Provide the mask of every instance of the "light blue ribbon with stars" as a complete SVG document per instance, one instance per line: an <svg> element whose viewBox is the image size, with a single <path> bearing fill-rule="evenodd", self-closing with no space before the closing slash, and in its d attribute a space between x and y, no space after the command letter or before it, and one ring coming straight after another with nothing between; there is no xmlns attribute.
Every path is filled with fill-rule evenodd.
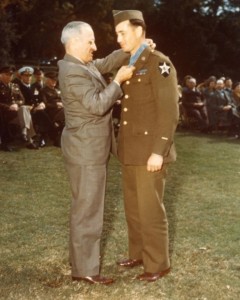
<svg viewBox="0 0 240 300"><path fill-rule="evenodd" d="M137 60L144 50L148 45L144 43L144 44L141 45L138 49L135 54L130 57L129 66L133 66Z"/></svg>

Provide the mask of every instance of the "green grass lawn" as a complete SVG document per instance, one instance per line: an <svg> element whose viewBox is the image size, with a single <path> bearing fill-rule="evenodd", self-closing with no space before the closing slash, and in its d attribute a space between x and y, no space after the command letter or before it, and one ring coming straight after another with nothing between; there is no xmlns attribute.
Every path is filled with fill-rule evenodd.
<svg viewBox="0 0 240 300"><path fill-rule="evenodd" d="M63 163L60 149L51 146L37 151L22 148L12 153L0 152L0 277L0 299L68 299L89 300L94 299L149 300L153 299L172 300L223 300L227 299L236 300L240 299L240 142L228 140L225 136L192 134L187 132L179 132L175 135L178 154L178 161L170 166L165 196L165 202L169 220L172 272L166 277L153 283L147 284L135 280L135 276L142 272L141 266L131 270L122 270L116 266L115 261L127 255L127 234L122 200L120 164L112 158L109 165L108 182L105 209L105 223L102 242L102 273L116 278L117 282L110 286L93 286L83 282L79 283L71 281L70 268L68 262L68 229L70 194L69 185Z"/></svg>

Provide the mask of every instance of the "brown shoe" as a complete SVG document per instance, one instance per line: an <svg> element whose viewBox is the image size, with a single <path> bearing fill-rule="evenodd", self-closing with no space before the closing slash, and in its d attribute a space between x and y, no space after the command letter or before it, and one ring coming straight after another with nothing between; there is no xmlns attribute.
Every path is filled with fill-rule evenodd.
<svg viewBox="0 0 240 300"><path fill-rule="evenodd" d="M153 282L163 277L169 273L170 272L170 268L167 269L158 273L152 273L146 272L142 274L137 276L136 278L141 281L144 281Z"/></svg>
<svg viewBox="0 0 240 300"><path fill-rule="evenodd" d="M132 268L133 267L138 266L143 264L143 260L139 259L123 259L125 260L118 261L117 264L118 265L122 267Z"/></svg>
<svg viewBox="0 0 240 300"><path fill-rule="evenodd" d="M96 275L96 276L77 277L72 277L72 280L75 281L85 281L92 284L103 284L108 285L113 283L115 281L111 278L101 277L100 275Z"/></svg>

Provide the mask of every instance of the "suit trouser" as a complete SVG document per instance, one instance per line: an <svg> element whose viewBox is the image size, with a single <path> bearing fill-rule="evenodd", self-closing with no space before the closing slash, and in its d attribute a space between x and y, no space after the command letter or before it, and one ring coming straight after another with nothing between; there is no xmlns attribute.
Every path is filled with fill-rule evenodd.
<svg viewBox="0 0 240 300"><path fill-rule="evenodd" d="M30 109L30 106L27 106L23 105L22 107L21 105L18 111L18 114L19 124L21 128L22 129L26 128L26 133L29 139L30 139L36 135L33 125Z"/></svg>
<svg viewBox="0 0 240 300"><path fill-rule="evenodd" d="M145 272L149 272L154 273L162 271L170 267L169 254L169 249L168 226L167 218L163 200L164 190L167 167L165 164L160 172L148 172L145 166L122 166L123 182L124 200L126 219L128 227L129 253L129 257L133 259L143 259L144 267Z"/></svg>
<svg viewBox="0 0 240 300"><path fill-rule="evenodd" d="M100 241L103 225L104 198L105 194L106 178L106 165L85 166L66 163L66 168L69 175L72 194L72 199L70 215L70 262L72 266L72 276L81 277L98 275L100 271L100 263L99 259L100 255Z"/></svg>

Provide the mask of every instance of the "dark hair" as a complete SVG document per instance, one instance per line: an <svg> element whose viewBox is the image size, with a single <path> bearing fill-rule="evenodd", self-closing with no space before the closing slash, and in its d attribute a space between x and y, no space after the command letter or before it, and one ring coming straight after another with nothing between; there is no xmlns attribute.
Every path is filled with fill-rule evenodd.
<svg viewBox="0 0 240 300"><path fill-rule="evenodd" d="M232 86L233 91L239 84L240 86L240 82L234 82Z"/></svg>
<svg viewBox="0 0 240 300"><path fill-rule="evenodd" d="M146 32L146 25L144 21L143 20L135 19L130 19L129 21L131 24L132 25L136 27L139 26L141 26L143 30L143 32Z"/></svg>
<svg viewBox="0 0 240 300"><path fill-rule="evenodd" d="M224 81L225 83L227 80L231 80L231 78L230 77L226 77Z"/></svg>

